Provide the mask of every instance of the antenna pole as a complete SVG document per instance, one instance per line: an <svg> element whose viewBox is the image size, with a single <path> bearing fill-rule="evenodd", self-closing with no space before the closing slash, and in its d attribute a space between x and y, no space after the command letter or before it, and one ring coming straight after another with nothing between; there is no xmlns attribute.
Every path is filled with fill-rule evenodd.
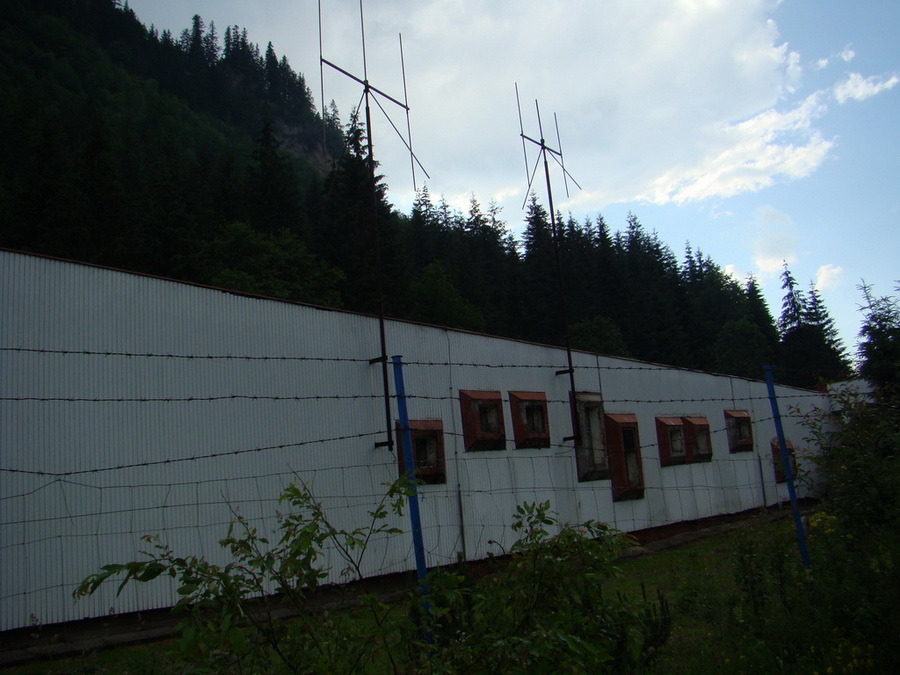
<svg viewBox="0 0 900 675"><path fill-rule="evenodd" d="M580 438L579 424L576 403L576 388L574 372L574 366L570 342L568 312L561 254L561 237L554 206L548 159L548 153L561 156L561 152L556 151L548 147L544 139L539 106L536 99L535 104L540 137L539 141L525 135L521 119L521 110L519 106L520 130L524 151L526 139L538 146L540 154L539 160L543 161L550 216L551 232L553 244L557 279L558 302L560 310L560 317L564 330L563 340L567 358L567 369L558 371L557 375L567 374L569 379L571 406L571 418L573 435L564 439L579 442ZM526 174L528 171L527 150L525 154ZM516 85L517 103L518 107L518 89Z"/></svg>
<svg viewBox="0 0 900 675"><path fill-rule="evenodd" d="M403 51L402 34L398 34L399 38L402 76L404 99L404 103L406 108L407 130L407 137L409 141L411 172L414 190L417 194L417 189L415 173L415 158L412 145L411 127L409 111L408 97L406 76L404 55Z"/></svg>
<svg viewBox="0 0 900 675"><path fill-rule="evenodd" d="M377 313L379 325L380 356L370 360L371 364L381 363L384 398L386 442L376 442L375 447L387 447L393 451L394 445L392 429L391 398L389 384L389 360L387 355L385 321L385 306L381 233L381 223L379 218L376 164L374 157L373 127L370 102L373 93L380 95L408 110L406 105L371 86L368 79L363 1L359 0L360 24L363 64L363 78L361 79L325 59L321 47L321 0L319 4L320 19L320 66L327 65L355 81L363 86L363 95L360 103L364 102L366 134L366 163L369 186L369 194L376 273ZM324 84L322 96L324 103Z"/></svg>
<svg viewBox="0 0 900 675"><path fill-rule="evenodd" d="M323 152L327 158L328 153L327 148L327 134L326 107L324 89L324 66L323 49L322 26L322 13L321 0L318 0L318 34L319 40L320 72L320 91L322 110L322 126Z"/></svg>
<svg viewBox="0 0 900 675"><path fill-rule="evenodd" d="M371 217L377 281L376 286L381 355L370 360L370 364L381 363L384 395L385 418L387 442L375 443L376 447L386 446L393 450L392 422L385 329L385 296L384 292L381 232L381 224L379 218L376 164L374 157L373 129L370 103L374 93L407 110L407 122L409 128L408 105L390 96L371 85L368 78L363 0L359 0L360 25L363 63L363 78L361 79L324 58L321 46L321 0L319 0L320 66L327 65L363 86L363 95L355 110L364 102L365 110L366 142L366 164L370 190ZM398 135L402 136L376 97L375 102L386 116ZM410 143L403 139L413 159L417 162ZM403 68L404 90L404 98L406 95L405 64ZM401 37L401 60L403 59ZM322 96L324 103L324 84ZM414 188L416 178L413 174Z"/></svg>
<svg viewBox="0 0 900 675"><path fill-rule="evenodd" d="M554 244L554 253L557 277L557 283L558 299L564 332L564 345L566 352L570 389L573 400L576 392L573 361L570 342L566 289L561 258L561 240L558 223L554 207L549 167L547 156L547 149L544 143L542 128L540 129L543 161L550 214L552 240ZM577 439L577 416L573 416L573 434ZM538 111L539 127L540 125L540 116Z"/></svg>

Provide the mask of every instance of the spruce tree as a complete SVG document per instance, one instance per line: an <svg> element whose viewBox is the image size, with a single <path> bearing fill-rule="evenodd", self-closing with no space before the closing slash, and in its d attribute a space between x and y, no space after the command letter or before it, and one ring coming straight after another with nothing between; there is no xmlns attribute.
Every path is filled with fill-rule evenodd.
<svg viewBox="0 0 900 675"><path fill-rule="evenodd" d="M791 329L804 324L806 313L806 300L803 293L799 288L785 261L783 265L783 270L781 275L782 283L782 289L786 291L782 304L782 312L778 324L778 328L782 335Z"/></svg>
<svg viewBox="0 0 900 675"><path fill-rule="evenodd" d="M860 374L874 384L878 389L880 395L896 402L900 394L900 302L897 298L886 296L878 297L873 294L871 286L864 283L858 287L863 294L865 304L862 308L864 320L859 333L860 341L858 349L860 360ZM900 293L900 284L894 289Z"/></svg>

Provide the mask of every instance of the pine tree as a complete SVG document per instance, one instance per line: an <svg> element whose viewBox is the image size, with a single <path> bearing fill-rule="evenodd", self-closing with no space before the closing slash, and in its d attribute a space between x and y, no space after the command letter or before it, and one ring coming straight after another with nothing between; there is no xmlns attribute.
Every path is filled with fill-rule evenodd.
<svg viewBox="0 0 900 675"><path fill-rule="evenodd" d="M860 341L858 349L860 360L860 374L874 384L878 389L881 396L895 401L900 395L900 302L897 298L888 296L878 297L873 295L871 286L864 283L858 287L863 294L865 304L862 309L864 313L864 320L859 333ZM900 293L900 284L894 289Z"/></svg>
<svg viewBox="0 0 900 675"><path fill-rule="evenodd" d="M825 305L820 292L811 282L804 317L804 322L817 327L821 329L828 345L843 355L846 351L839 335L834 320L830 315Z"/></svg>
<svg viewBox="0 0 900 675"><path fill-rule="evenodd" d="M805 323L806 307L806 300L802 291L798 289L796 281L789 269L786 260L783 264L783 271L781 275L782 283L782 289L786 291L782 305L782 312L778 324L779 331L784 334L789 330Z"/></svg>
<svg viewBox="0 0 900 675"><path fill-rule="evenodd" d="M851 375L850 364L842 348L832 321L817 290L812 289L809 300L798 287L785 262L782 278L783 282L782 288L786 291L779 327L782 333L779 349L780 372L786 384L804 387L812 387L845 379Z"/></svg>

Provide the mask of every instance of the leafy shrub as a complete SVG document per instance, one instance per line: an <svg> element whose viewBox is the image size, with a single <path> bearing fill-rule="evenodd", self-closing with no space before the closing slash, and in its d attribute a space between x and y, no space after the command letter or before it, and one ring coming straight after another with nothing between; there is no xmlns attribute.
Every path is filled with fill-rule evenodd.
<svg viewBox="0 0 900 675"><path fill-rule="evenodd" d="M327 547L336 551L346 565L341 576L362 581L361 563L368 543L374 535L401 533L385 523L390 512L400 514L409 485L401 479L390 485L364 526L352 530L336 529L306 486L289 485L278 501L290 505L290 513L279 516L279 538L273 542L262 536L240 515L235 518L221 543L233 560L222 567L195 556L179 557L155 536L149 535L143 538L152 547L147 560L104 566L101 572L88 576L73 593L77 597L92 594L110 578L122 576L119 592L131 581L146 582L165 575L177 580L179 600L173 609L186 613L178 627L183 654L201 669L216 672L233 668L255 672L351 672L364 668L390 638L387 626L396 609L369 596L363 606L368 618L362 621L346 612L307 612L307 600L328 572L321 562ZM285 609L300 616L292 621L279 620ZM358 634L365 625L365 635Z"/></svg>
<svg viewBox="0 0 900 675"><path fill-rule="evenodd" d="M773 527L752 527L741 533L727 564L725 583L713 584L703 576L685 581L676 596L680 610L711 624L731 668L741 672L900 672L900 494L896 488L900 481L900 411L895 400L882 396L872 398L844 390L833 397L832 411L816 411L805 418L809 442L822 450L812 457L822 491L816 509L809 514L807 544L812 567L802 567L792 524L785 522Z"/></svg>
<svg viewBox="0 0 900 675"><path fill-rule="evenodd" d="M494 572L478 580L457 571L438 570L430 575L434 606L431 619L435 641L431 661L437 672L501 673L506 672L631 672L649 660L669 635L670 619L667 604L661 596L656 602L604 596L604 583L619 574L614 562L631 543L625 535L593 521L574 526L560 524L549 503L519 505L512 528L522 534L505 560L494 560Z"/></svg>
<svg viewBox="0 0 900 675"><path fill-rule="evenodd" d="M385 522L391 511L399 514L409 486L401 480L390 486L364 526L351 530L336 529L306 487L289 486L280 499L290 505L290 514L280 516L278 540L271 542L238 515L221 543L233 561L221 567L198 557L179 557L154 536L144 537L152 548L146 560L106 566L84 580L75 592L76 597L91 594L114 577L120 577L119 592L132 581L147 582L164 575L177 580L180 599L174 609L186 613L180 626L183 655L194 663L194 672L283 672L328 673L375 672L630 672L647 662L669 635L670 619L666 601L604 596L604 582L618 574L614 562L630 543L626 536L594 521L575 526L561 525L548 503L519 505L512 528L521 535L504 559L492 559L493 573L476 580L465 567L437 570L429 575L430 593L425 601L413 596L406 603L387 604L368 593L356 610L310 612L306 601L327 573L322 561L326 547L336 550L345 563L345 577L362 581L361 560L373 535L400 533ZM290 620L279 619L279 610L285 603L298 614Z"/></svg>

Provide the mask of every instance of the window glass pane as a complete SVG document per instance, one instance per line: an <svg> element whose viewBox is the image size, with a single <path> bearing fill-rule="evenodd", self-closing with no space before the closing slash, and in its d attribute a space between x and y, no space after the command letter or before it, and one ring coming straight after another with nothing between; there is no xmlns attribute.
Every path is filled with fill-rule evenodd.
<svg viewBox="0 0 900 675"><path fill-rule="evenodd" d="M626 476L628 487L636 487L641 485L641 478L636 451L625 451Z"/></svg>
<svg viewBox="0 0 900 675"><path fill-rule="evenodd" d="M589 448L595 450L603 450L602 432L602 421L601 408L598 406L586 406L584 415L586 428L585 431L585 441Z"/></svg>
<svg viewBox="0 0 900 675"><path fill-rule="evenodd" d="M669 426L669 435L670 455L676 457L684 457L685 453L684 437L683 428L680 426Z"/></svg>
<svg viewBox="0 0 900 675"><path fill-rule="evenodd" d="M498 419L498 413L497 406L493 404L478 404L479 425L482 433L487 433L494 434L499 432Z"/></svg>
<svg viewBox="0 0 900 675"><path fill-rule="evenodd" d="M525 427L531 433L544 433L545 429L544 414L542 403L537 402L527 402L522 404L522 411L524 418Z"/></svg>
<svg viewBox="0 0 900 675"><path fill-rule="evenodd" d="M696 431L696 443L697 447L696 449L698 454L703 455L710 454L710 444L709 429L705 427L698 427Z"/></svg>
<svg viewBox="0 0 900 675"><path fill-rule="evenodd" d="M436 439L432 436L418 436L415 440L415 462L417 467L434 467L437 463L437 446Z"/></svg>

